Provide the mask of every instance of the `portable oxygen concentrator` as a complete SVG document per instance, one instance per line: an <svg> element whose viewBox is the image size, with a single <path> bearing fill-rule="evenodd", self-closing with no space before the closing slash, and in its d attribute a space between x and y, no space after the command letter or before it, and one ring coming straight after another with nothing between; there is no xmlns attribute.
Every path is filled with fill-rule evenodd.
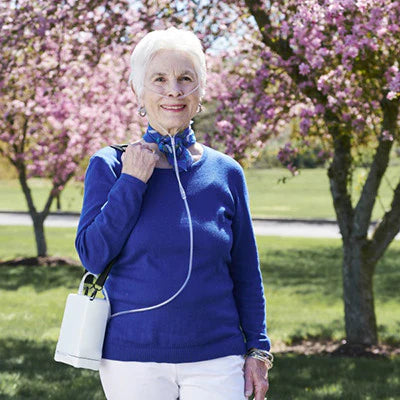
<svg viewBox="0 0 400 400"><path fill-rule="evenodd" d="M105 298L97 298L83 294L83 284L87 274L82 279L81 284L77 293L68 295L60 331L60 335L58 340L54 357L55 361L62 362L73 366L77 368L82 368L98 370L102 354L102 350L107 322L110 317L110 304L106 293L103 288Z"/></svg>

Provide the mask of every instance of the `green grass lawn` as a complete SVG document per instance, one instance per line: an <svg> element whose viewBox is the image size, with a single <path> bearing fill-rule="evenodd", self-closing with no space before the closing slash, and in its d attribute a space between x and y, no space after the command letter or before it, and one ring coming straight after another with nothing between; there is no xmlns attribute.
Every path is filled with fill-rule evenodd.
<svg viewBox="0 0 400 400"><path fill-rule="evenodd" d="M298 177L290 178L290 173L283 169L249 169L245 171L249 190L252 215L256 217L303 218L335 218L327 177L325 169L303 169ZM17 180L0 180L0 190L2 194L0 198L0 210L27 210L26 204ZM391 186L394 187L400 175L400 166L393 166L389 170L382 184L380 195L374 211L373 218L377 219L382 214L382 210L390 206L391 200ZM62 193L61 198L62 210L79 212L81 208L83 195L82 184L71 181ZM49 184L45 180L30 179L35 201L39 209L43 207L49 191ZM355 173L353 192L355 199L359 194L364 171L360 169ZM279 180L284 177L288 178L284 184ZM55 202L52 207L53 212L56 208Z"/></svg>
<svg viewBox="0 0 400 400"><path fill-rule="evenodd" d="M291 177L289 172L283 169L246 169L246 176L250 198L251 209L253 216L264 217L293 218L335 218L326 169L303 169L297 177ZM383 210L390 206L393 192L391 188L397 185L400 174L400 166L392 166L387 172L381 186L378 200L372 217L377 220L381 215ZM354 199L358 198L361 188L360 184L365 178L365 170L358 169L355 173L352 189ZM282 178L286 178L286 182L282 184Z"/></svg>
<svg viewBox="0 0 400 400"><path fill-rule="evenodd" d="M0 267L0 399L57 399L61 400L80 399L104 399L97 373L73 368L53 361L53 356L67 294L76 290L82 275L82 269L78 267L30 267L21 265L17 267ZM325 339L339 339L343 337L343 308L341 300L340 241L329 239L312 239L258 237L258 242L267 300L269 333L273 343L285 342L290 343L304 338ZM307 400L311 399L350 400L378 399L383 400L400 399L400 357L385 359L355 359L321 356L305 356L290 354L276 354L275 368L270 372L271 387L268 400ZM400 244L395 242L377 267L375 282L376 309L381 340L400 346L400 270L397 263L400 258ZM0 259L34 254L34 243L31 228L0 226ZM76 257L73 247L75 229L47 228L49 254Z"/></svg>
<svg viewBox="0 0 400 400"><path fill-rule="evenodd" d="M26 211L27 209L26 201L22 191L18 180L12 179L8 180L0 180L0 190L1 194L0 201L0 210L13 211ZM83 184L79 182L69 182L61 195L61 203L62 211L75 212L80 212L83 196ZM42 210L49 194L50 184L47 180L35 178L29 179L29 184L32 190L32 195L34 199L34 202L38 210ZM52 206L52 211L56 211L56 203L54 200Z"/></svg>

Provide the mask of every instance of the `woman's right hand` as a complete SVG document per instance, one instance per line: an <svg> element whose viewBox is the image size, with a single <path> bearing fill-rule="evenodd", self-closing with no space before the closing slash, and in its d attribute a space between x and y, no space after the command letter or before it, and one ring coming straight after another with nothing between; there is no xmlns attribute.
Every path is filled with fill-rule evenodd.
<svg viewBox="0 0 400 400"><path fill-rule="evenodd" d="M125 173L135 177L145 183L149 180L154 170L156 164L159 159L159 157L150 146L145 143L139 141L128 146L122 156L122 162L123 164L121 173Z"/></svg>

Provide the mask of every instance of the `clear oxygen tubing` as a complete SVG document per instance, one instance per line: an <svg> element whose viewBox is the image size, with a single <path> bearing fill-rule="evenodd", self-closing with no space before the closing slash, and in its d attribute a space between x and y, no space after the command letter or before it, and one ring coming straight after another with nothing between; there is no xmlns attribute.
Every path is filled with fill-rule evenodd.
<svg viewBox="0 0 400 400"><path fill-rule="evenodd" d="M166 300L158 304L152 306L136 309L134 309L118 312L111 315L111 318L127 314L132 313L147 311L159 308L169 303L173 300L183 291L187 284L190 278L192 270L193 258L193 229L191 215L189 207L187 200L185 191L181 183L180 178L175 149L175 138L169 134L165 131L169 137L170 135L172 145L174 160L174 168L182 200L184 201L185 206L188 218L189 225L190 239L190 248L189 263L187 275L185 280L182 285L175 294Z"/></svg>
<svg viewBox="0 0 400 400"><path fill-rule="evenodd" d="M174 97L174 99L182 99L190 95L196 91L198 90L200 85L198 84L197 86L187 93L183 94L179 96ZM161 97L171 100L171 97L167 95L165 95L150 87L146 85L145 87L149 90L155 93ZM172 135L167 135L170 136Z"/></svg>

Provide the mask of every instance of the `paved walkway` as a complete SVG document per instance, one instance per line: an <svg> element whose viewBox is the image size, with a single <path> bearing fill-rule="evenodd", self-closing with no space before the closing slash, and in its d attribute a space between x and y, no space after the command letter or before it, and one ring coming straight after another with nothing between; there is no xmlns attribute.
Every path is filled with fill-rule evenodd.
<svg viewBox="0 0 400 400"><path fill-rule="evenodd" d="M339 229L335 221L329 220L304 220L262 219L254 218L253 224L256 235L267 236L305 237L316 238L340 238ZM71 227L76 228L78 224L79 214L75 213L53 213L48 216L45 221L45 226L52 227ZM17 225L32 226L32 221L28 213L24 212L8 212L0 211L0 225ZM395 238L400 240L400 232Z"/></svg>
<svg viewBox="0 0 400 400"><path fill-rule="evenodd" d="M340 231L335 221L316 221L294 220L258 219L254 219L253 224L256 235L273 236L299 237L322 238L340 238Z"/></svg>
<svg viewBox="0 0 400 400"><path fill-rule="evenodd" d="M318 221L296 220L262 219L254 219L253 222L256 235L264 235L304 237L318 237L339 238L340 236L338 227L334 221ZM45 226L52 227L71 227L76 228L78 224L79 215L74 213L55 213L49 215L45 221ZM20 225L29 226L33 224L28 213L22 212L8 212L0 211L0 225Z"/></svg>
<svg viewBox="0 0 400 400"><path fill-rule="evenodd" d="M46 218L45 222L45 226L54 227L77 227L79 219L79 215L75 214L63 214L51 214ZM0 225L15 225L32 226L32 220L29 214L24 212L8 212L0 211Z"/></svg>

